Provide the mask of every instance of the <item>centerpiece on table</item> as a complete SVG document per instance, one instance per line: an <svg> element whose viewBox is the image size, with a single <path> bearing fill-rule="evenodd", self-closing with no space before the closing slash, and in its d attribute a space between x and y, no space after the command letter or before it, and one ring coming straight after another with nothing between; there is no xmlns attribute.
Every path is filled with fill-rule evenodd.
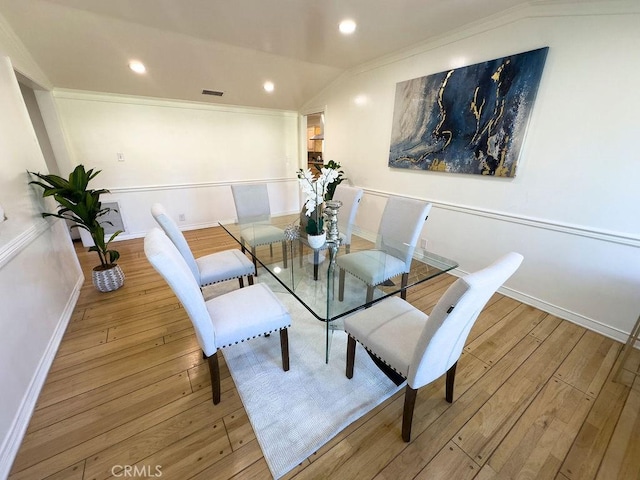
<svg viewBox="0 0 640 480"><path fill-rule="evenodd" d="M328 192L332 193L335 188L331 189L330 186L341 181L341 176L340 165L334 162L333 166L322 167L317 178L313 174L310 169L302 170L298 170L298 178L301 189L305 197L304 202L305 215L308 217L305 228L309 245L313 248L319 248L326 242L326 231L324 230L323 207L323 203L327 198Z"/></svg>

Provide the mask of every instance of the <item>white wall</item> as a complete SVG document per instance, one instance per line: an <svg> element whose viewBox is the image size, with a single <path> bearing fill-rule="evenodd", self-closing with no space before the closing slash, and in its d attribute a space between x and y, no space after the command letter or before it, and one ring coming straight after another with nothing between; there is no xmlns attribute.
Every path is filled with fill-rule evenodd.
<svg viewBox="0 0 640 480"><path fill-rule="evenodd" d="M640 111L640 65L636 60L640 45L640 5L633 1L558 7L548 6L524 9L347 73L301 111L325 111L325 158L341 162L351 182L367 189L358 218L364 228L375 229L388 194L393 193L428 199L435 204L424 231L431 250L459 260L462 272L475 270L508 249L524 253L526 262L508 283L506 293L620 340L640 312L640 237L638 152L632 140L640 130L636 112ZM140 236L153 225L148 207L160 200L174 217L184 212L183 228L206 226L235 216L229 185L235 182L264 181L270 189L273 214L299 211L296 175L306 142L300 137L297 113L159 101L76 92L35 92L63 175L80 163L103 170L95 184L112 190L111 198L120 202L128 236ZM0 199L10 219L0 225L0 300L4 305L0 322L0 478L8 470L41 385L74 304L82 275L63 224L40 219L41 201L26 184L26 170L46 169L8 60L25 76L47 88L49 83L0 16L0 167ZM387 165L396 82L543 46L551 47L515 179L502 179L389 169ZM117 162L116 152L124 153L125 162ZM356 95L367 100L355 105Z"/></svg>
<svg viewBox="0 0 640 480"><path fill-rule="evenodd" d="M629 332L640 311L640 220L640 156L636 141L640 128L640 61L640 5L635 2L616 2L610 7L606 3L525 8L392 57L384 58L347 73L308 104L325 106L325 158L341 162L351 182L366 189L359 217L366 228L375 228L388 194L398 194L431 200L435 206L422 234L432 251L458 260L462 271L474 271L508 250L518 250L526 256L523 266L507 284L507 294L620 340ZM534 110L523 146L516 177L509 179L388 168L388 157L396 82L402 81L545 46L550 47Z"/></svg>
<svg viewBox="0 0 640 480"><path fill-rule="evenodd" d="M47 221L39 215L45 207L42 201L41 192L29 186L27 170L46 172L46 166L11 64L14 57L22 68L22 73L43 80L31 61L14 41L0 17L0 137L0 201L8 219L0 224L0 478L5 478L19 446L41 388L75 304L83 278L81 270L64 223L58 220ZM48 202L47 210L53 206Z"/></svg>
<svg viewBox="0 0 640 480"><path fill-rule="evenodd" d="M104 200L118 200L127 232L118 239L143 236L154 224L149 206L160 201L183 229L198 228L214 225L219 221L232 220L236 217L230 187L232 183L251 182L267 183L269 189L272 214L299 212L298 189L295 174L300 161L298 142L298 116L296 112L192 103L71 91L56 91L54 95L56 107L62 125L71 162L103 171L94 181L96 187L108 188L111 192ZM118 161L117 153L122 153L125 161ZM182 213L185 221L178 220Z"/></svg>
<svg viewBox="0 0 640 480"><path fill-rule="evenodd" d="M61 174L65 177L78 163L102 171L92 186L112 190L103 200L118 200L127 232L118 239L143 236L154 224L149 207L155 202L162 202L175 220L183 213L186 221L177 221L183 229L206 227L236 217L230 187L232 183L263 182L269 187L272 214L299 212L299 199L296 172L302 160L298 130L299 116L296 112L156 100L80 92L36 90L36 96ZM56 209L53 200L43 204L40 190L28 186L27 170L45 172L47 168L11 66L35 84L47 88L50 84L0 15L0 163L3 173L0 179L0 201L9 220L0 223L0 300L3 304L0 331L0 477L7 475L26 428L38 395L76 302L83 276L64 223L56 220L45 221L39 213ZM123 153L124 162L117 161L117 153Z"/></svg>

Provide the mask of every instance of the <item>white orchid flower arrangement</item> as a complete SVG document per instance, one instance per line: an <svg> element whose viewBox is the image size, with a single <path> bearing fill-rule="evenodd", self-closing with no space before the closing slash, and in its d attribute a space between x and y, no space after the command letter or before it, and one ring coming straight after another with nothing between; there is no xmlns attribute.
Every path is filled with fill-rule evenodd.
<svg viewBox="0 0 640 480"><path fill-rule="evenodd" d="M301 168L298 172L299 183L302 191L305 196L305 202L306 216L310 217L306 227L307 233L311 235L318 235L323 233L323 218L322 213L318 207L322 205L330 185L338 180L340 172L337 169L324 167L320 169L320 174L316 179L310 169L302 170Z"/></svg>

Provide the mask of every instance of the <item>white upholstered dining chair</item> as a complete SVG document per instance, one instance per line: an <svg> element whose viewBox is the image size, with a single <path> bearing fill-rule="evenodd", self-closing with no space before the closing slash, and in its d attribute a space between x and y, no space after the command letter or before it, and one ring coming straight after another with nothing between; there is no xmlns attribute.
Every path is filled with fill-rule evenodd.
<svg viewBox="0 0 640 480"><path fill-rule="evenodd" d="M345 319L344 328L348 335L346 373L348 379L353 377L356 341L360 343L372 354L407 381L402 426L402 437L406 442L410 441L413 412L418 389L434 381L446 373L446 400L452 403L456 366L471 328L489 299L502 284L517 270L523 259L522 255L513 252L505 255L488 267L458 279L446 290L429 316L398 297L390 297Z"/></svg>
<svg viewBox="0 0 640 480"><path fill-rule="evenodd" d="M253 285L224 294L205 301L187 263L167 236L159 228L153 228L144 238L144 249L147 259L169 285L185 309L194 327L197 340L209 365L211 379L213 403L220 403L220 375L218 357L219 349L274 332L279 331L280 336L282 363L284 371L289 371L288 327L291 323L290 315L286 308L266 285L262 284Z"/></svg>
<svg viewBox="0 0 640 480"><path fill-rule="evenodd" d="M157 203L151 207L151 214L181 254L201 287L215 283L238 278L240 287L244 286L243 276L247 276L249 285L253 285L253 276L256 272L254 264L238 249L230 249L195 258L182 232L174 221L169 216L161 204Z"/></svg>
<svg viewBox="0 0 640 480"><path fill-rule="evenodd" d="M250 247L257 276L256 246L269 245L271 255L273 255L273 243L282 243L283 265L287 269L287 256L284 230L268 224L271 215L268 191L266 184L240 184L231 186L239 225L246 224L246 228L241 229L241 240L242 250L245 251L246 246Z"/></svg>
<svg viewBox="0 0 640 480"><path fill-rule="evenodd" d="M420 233L432 206L430 203L420 200L394 196L389 196L380 223L375 249L353 252L337 256L336 263L339 269L339 301L344 299L345 272L349 273L367 284L367 302L372 300L375 286L380 284L398 275L402 275L402 287L406 286L411 265L412 258ZM401 294L402 298L406 298L406 291L402 290Z"/></svg>

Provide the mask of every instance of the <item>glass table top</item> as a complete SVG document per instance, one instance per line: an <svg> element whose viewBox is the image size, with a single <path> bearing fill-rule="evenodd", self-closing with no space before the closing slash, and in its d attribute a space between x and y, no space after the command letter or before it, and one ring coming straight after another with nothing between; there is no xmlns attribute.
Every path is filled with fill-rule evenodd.
<svg viewBox="0 0 640 480"><path fill-rule="evenodd" d="M310 248L305 233L298 230L299 214L265 218L256 218L240 223L219 223L239 243L256 263L259 281L267 283L274 289L283 289L295 297L314 317L326 324L327 362L329 353L332 329L341 328L341 318L390 296L456 268L458 264L454 261L419 248L411 249L405 245L398 245L389 239L380 238L377 234L362 230L355 226L349 244L338 245L329 241L319 249ZM375 278L386 279L368 292L367 284L359 278L368 275L367 270L373 271ZM340 269L348 271L344 275L344 282L340 281ZM404 272L408 267L408 274L396 273L398 267ZM340 283L344 284L342 296L340 294Z"/></svg>

